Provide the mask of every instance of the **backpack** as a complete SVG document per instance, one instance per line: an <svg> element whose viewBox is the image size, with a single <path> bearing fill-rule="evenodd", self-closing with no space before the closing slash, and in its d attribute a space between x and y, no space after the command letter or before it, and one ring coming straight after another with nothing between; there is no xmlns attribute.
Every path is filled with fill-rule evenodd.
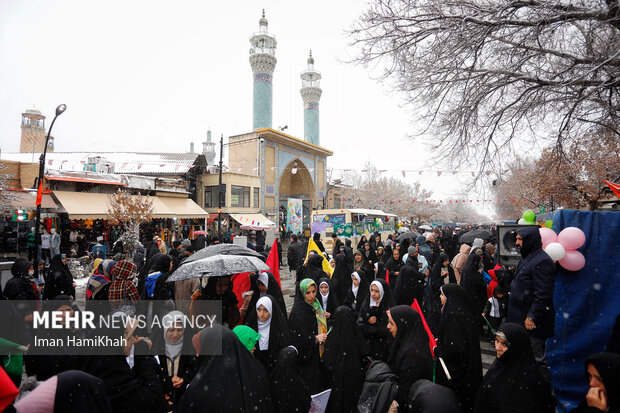
<svg viewBox="0 0 620 413"><path fill-rule="evenodd" d="M145 291L146 297L150 299L153 298L154 293L157 280L162 273L161 272L157 272L152 274L145 278Z"/></svg>

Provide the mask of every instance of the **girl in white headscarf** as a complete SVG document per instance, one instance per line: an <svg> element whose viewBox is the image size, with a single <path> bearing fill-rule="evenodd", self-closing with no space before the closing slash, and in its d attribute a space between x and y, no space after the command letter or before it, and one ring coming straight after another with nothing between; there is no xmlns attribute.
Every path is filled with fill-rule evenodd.
<svg viewBox="0 0 620 413"><path fill-rule="evenodd" d="M359 311L361 304L367 296L369 292L368 284L365 277L361 277L358 272L351 273L352 283L351 289L348 293L344 303L343 304L347 306L357 315Z"/></svg>
<svg viewBox="0 0 620 413"><path fill-rule="evenodd" d="M319 280L319 295L317 296L318 300L322 307L329 325L331 315L335 310L338 305L335 295L331 293L331 285L329 278L324 277Z"/></svg>
<svg viewBox="0 0 620 413"><path fill-rule="evenodd" d="M185 315L181 311L175 310L166 314L161 320L161 330L155 328L153 332L154 349L158 353L157 358L163 373L163 390L167 394L169 403L172 405L176 404L184 393L187 386L194 376L194 368L196 361L195 355L193 356L190 327Z"/></svg>
<svg viewBox="0 0 620 413"><path fill-rule="evenodd" d="M370 356L375 359L386 360L388 355L392 340L391 334L387 328L388 319L387 312L390 307L394 306L394 301L391 289L384 279L377 279L371 283L368 296L363 302L360 307L358 321L358 325L369 345Z"/></svg>
<svg viewBox="0 0 620 413"><path fill-rule="evenodd" d="M248 316L247 325L252 328L260 334L260 338L255 349L254 354L255 358L261 362L270 375L276 364L279 352L283 348L289 346L289 333L287 321L274 298L267 293L256 302L256 311L249 313Z"/></svg>

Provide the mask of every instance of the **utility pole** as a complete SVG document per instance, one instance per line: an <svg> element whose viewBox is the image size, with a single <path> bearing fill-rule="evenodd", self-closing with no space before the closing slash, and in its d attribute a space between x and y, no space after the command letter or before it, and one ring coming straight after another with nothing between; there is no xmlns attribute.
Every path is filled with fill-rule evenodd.
<svg viewBox="0 0 620 413"><path fill-rule="evenodd" d="M218 238L220 243L223 243L222 237L221 224L222 196L222 179L223 157L223 134L221 134L220 145L219 175L218 196Z"/></svg>

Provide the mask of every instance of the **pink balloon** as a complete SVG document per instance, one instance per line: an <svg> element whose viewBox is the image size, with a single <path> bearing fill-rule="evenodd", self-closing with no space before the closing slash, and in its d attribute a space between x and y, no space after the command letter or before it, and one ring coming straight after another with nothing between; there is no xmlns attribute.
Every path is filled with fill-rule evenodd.
<svg viewBox="0 0 620 413"><path fill-rule="evenodd" d="M543 227L539 229L540 234L542 243L543 245L543 250L548 244L558 242L557 239L557 235L552 229Z"/></svg>
<svg viewBox="0 0 620 413"><path fill-rule="evenodd" d="M586 238L584 233L581 229L574 227L567 227L560 232L558 236L558 242L562 244L566 250L574 250L580 247L585 244Z"/></svg>
<svg viewBox="0 0 620 413"><path fill-rule="evenodd" d="M581 252L573 250L566 250L565 255L559 262L560 265L567 270L572 271L578 271L585 267L585 258Z"/></svg>

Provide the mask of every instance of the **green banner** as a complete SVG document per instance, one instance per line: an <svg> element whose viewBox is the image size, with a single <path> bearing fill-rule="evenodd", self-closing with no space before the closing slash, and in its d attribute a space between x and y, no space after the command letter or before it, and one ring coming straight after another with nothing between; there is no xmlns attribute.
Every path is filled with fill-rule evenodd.
<svg viewBox="0 0 620 413"><path fill-rule="evenodd" d="M344 227L344 235L347 237L351 237L353 234L353 225L351 224L346 224Z"/></svg>

